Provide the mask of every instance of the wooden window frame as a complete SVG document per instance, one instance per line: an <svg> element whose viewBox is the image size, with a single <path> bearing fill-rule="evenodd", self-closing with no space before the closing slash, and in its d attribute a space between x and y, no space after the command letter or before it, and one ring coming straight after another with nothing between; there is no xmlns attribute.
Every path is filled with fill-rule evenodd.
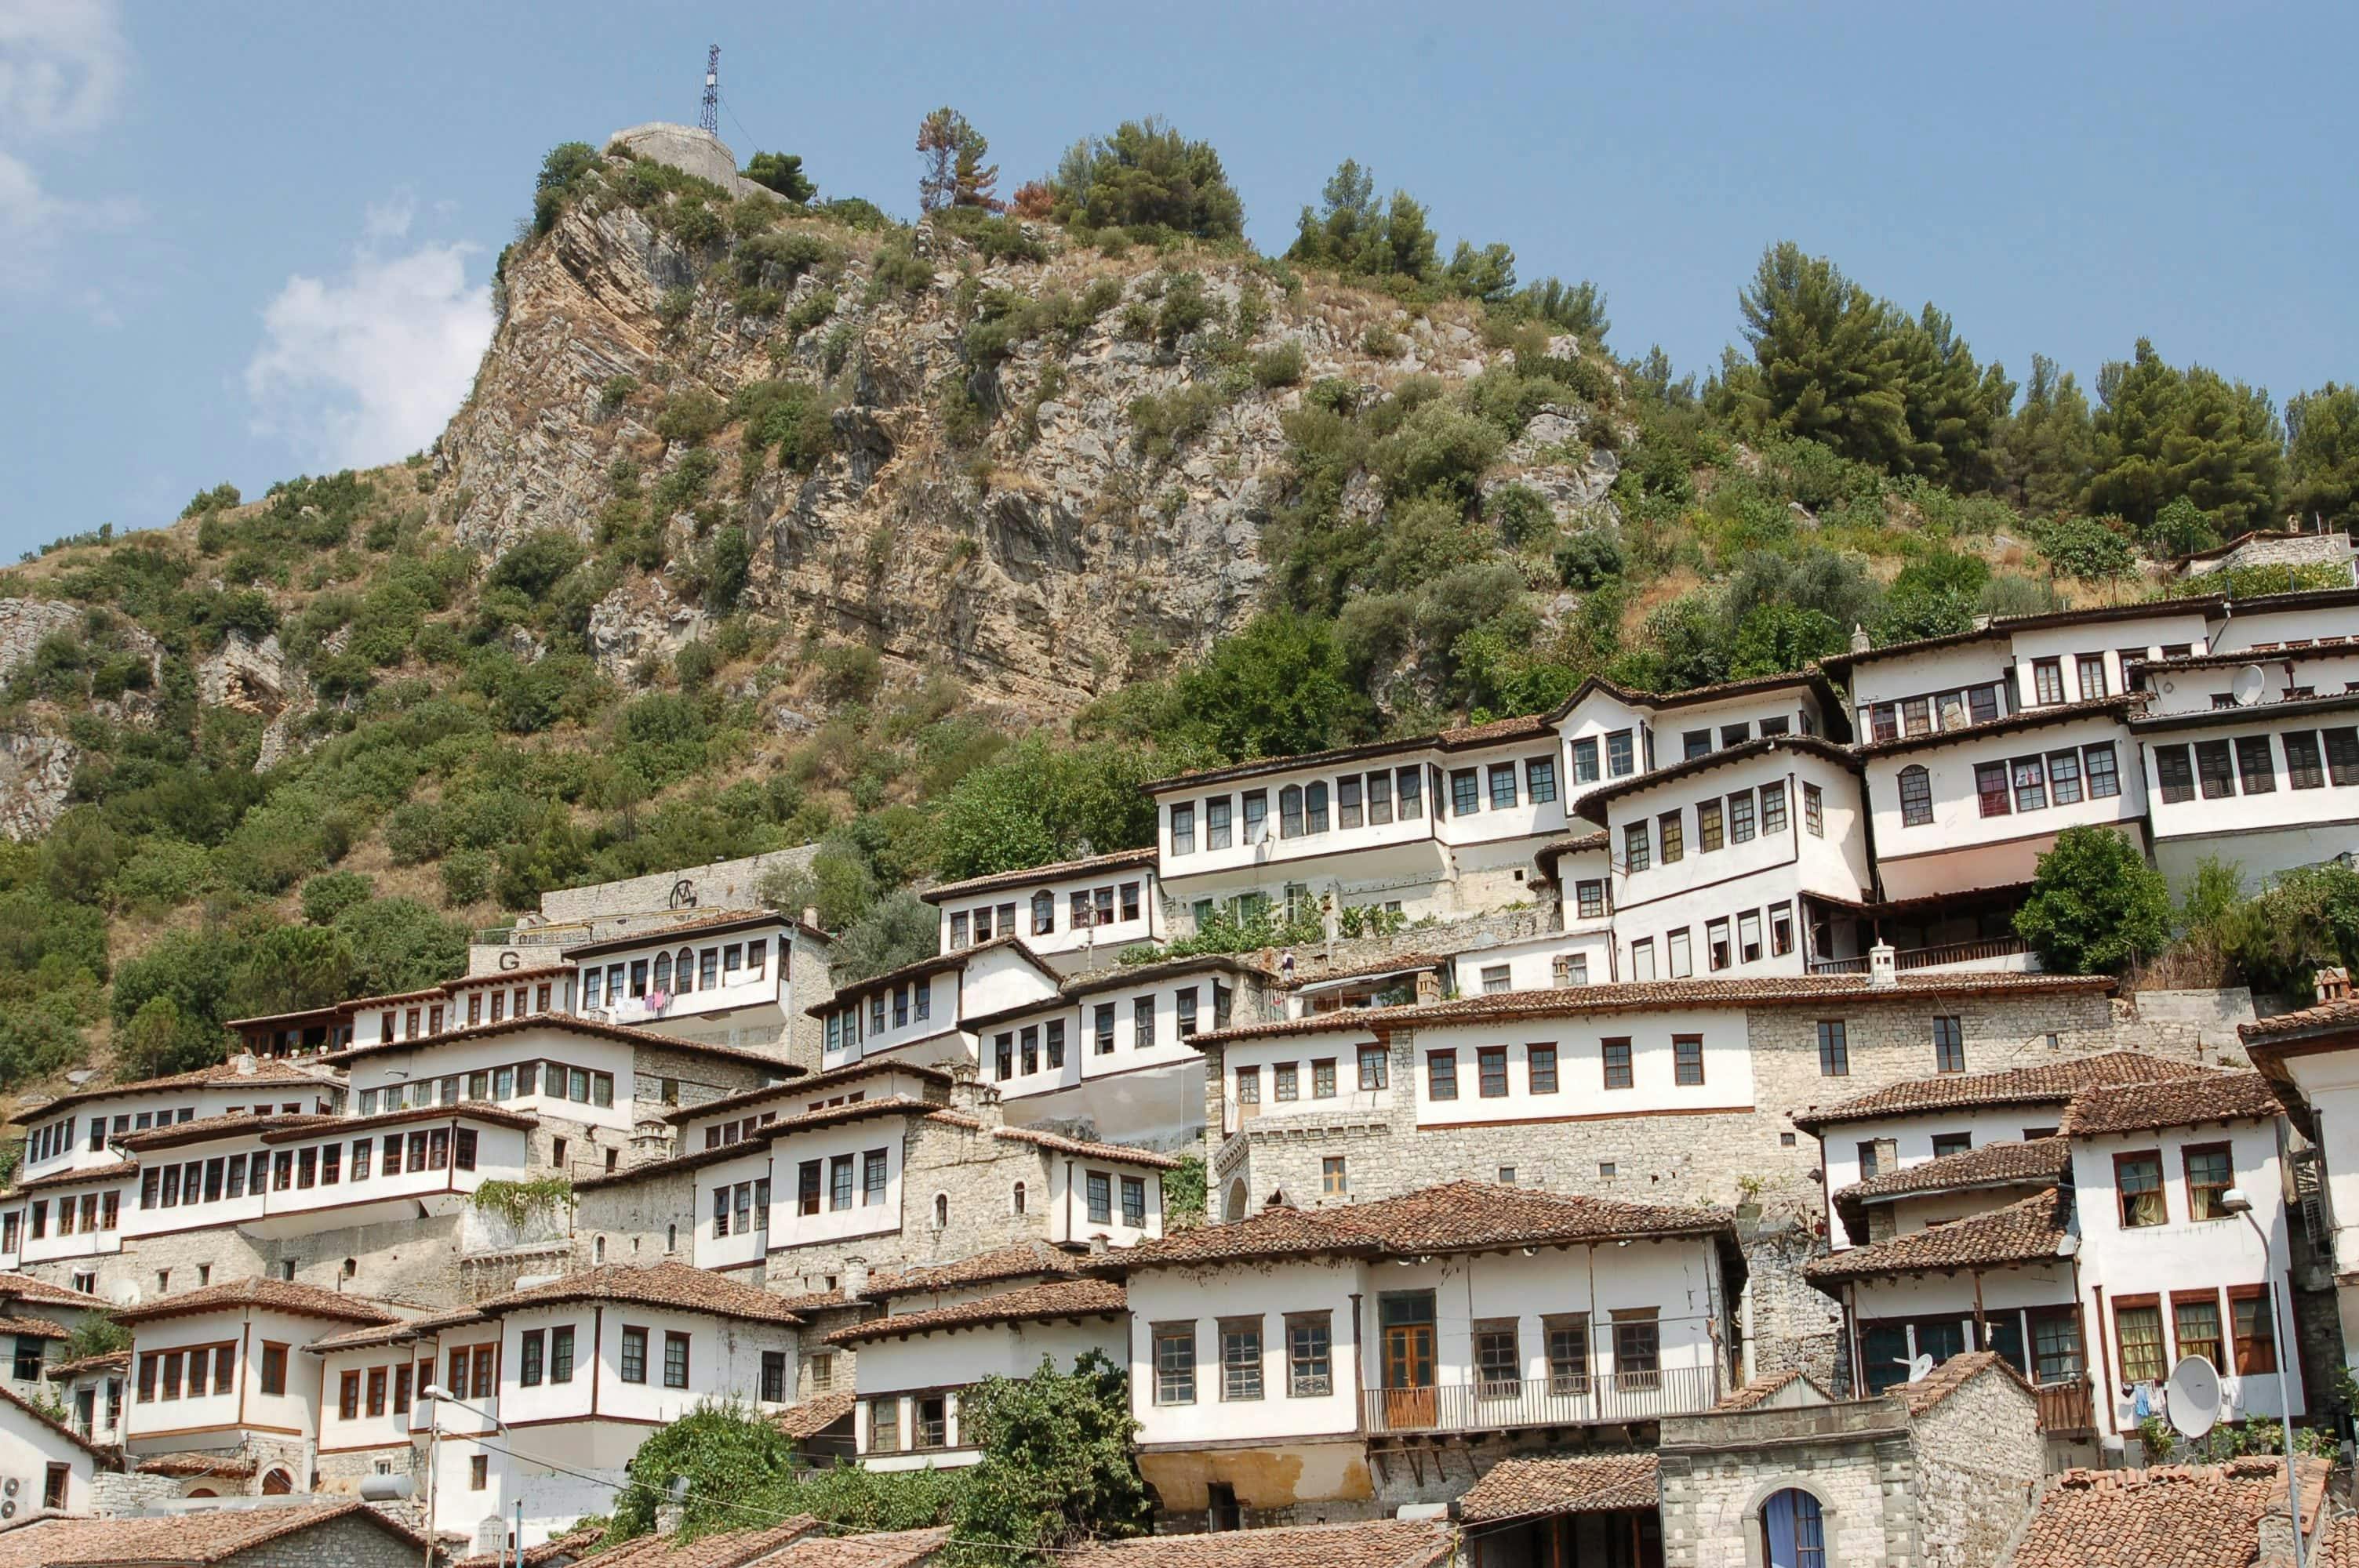
<svg viewBox="0 0 2359 1568"><path fill-rule="evenodd" d="M2282 1351L2282 1331L2277 1321L2277 1299L2271 1283L2227 1287L2225 1293L2225 1313L2221 1329L2234 1359L2235 1374L2240 1377L2268 1374L2277 1371ZM2265 1368L2247 1365L2247 1346L2252 1342L2238 1329L2235 1314L2239 1303L2259 1302L2267 1312L2269 1324L2269 1362Z"/></svg>
<svg viewBox="0 0 2359 1568"><path fill-rule="evenodd" d="M2160 1149L2157 1148L2116 1152L2111 1156L2116 1205L2116 1223L2121 1229L2153 1228L2170 1223L2166 1170ZM2130 1220L2127 1204L2129 1195L2123 1184L2122 1173L2125 1162L2152 1160L2155 1174L2155 1192L2162 1206L2161 1218L2149 1222L2136 1225Z"/></svg>
<svg viewBox="0 0 2359 1568"><path fill-rule="evenodd" d="M2228 1178L2225 1185L2213 1190L2224 1192L2237 1185L2234 1148L2232 1142L2221 1141L2208 1143L2184 1145L2181 1149L2182 1177L2186 1186L2188 1220L2191 1223L2208 1223L2229 1220L2235 1217L2223 1212L2198 1214L2197 1195L2199 1188L2192 1173L2192 1160L2199 1155L2216 1153L2224 1154L2228 1161Z"/></svg>
<svg viewBox="0 0 2359 1568"><path fill-rule="evenodd" d="M2223 1361L2229 1350L2232 1329L2229 1316L2218 1289L2172 1291L2169 1295L2169 1359L2172 1366L2190 1353L2180 1333L2179 1314L2180 1307L2205 1304L2212 1306L2215 1315L2216 1354L2210 1357L2216 1370L2225 1370Z"/></svg>
<svg viewBox="0 0 2359 1568"><path fill-rule="evenodd" d="M2163 1301L2158 1293L2149 1292L2140 1295L2117 1297L2113 1303L2112 1338L2121 1377L2124 1382L2156 1380L2168 1377L2169 1369L2168 1315L2163 1312ZM2131 1377L2131 1363L2122 1328L2123 1314L2140 1311L2154 1311L2158 1326L2157 1357L2160 1366L2160 1378L2149 1380Z"/></svg>

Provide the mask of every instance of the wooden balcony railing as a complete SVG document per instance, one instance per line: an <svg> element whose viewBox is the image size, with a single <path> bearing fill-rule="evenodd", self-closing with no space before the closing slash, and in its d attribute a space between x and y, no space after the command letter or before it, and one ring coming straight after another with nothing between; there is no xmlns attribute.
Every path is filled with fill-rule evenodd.
<svg viewBox="0 0 2359 1568"><path fill-rule="evenodd" d="M1722 1392L1716 1368L1709 1366L1597 1375L1363 1390L1365 1430L1371 1433L1458 1432L1635 1422L1710 1411Z"/></svg>
<svg viewBox="0 0 2359 1568"><path fill-rule="evenodd" d="M1896 969L1902 971L1982 961L2021 955L2029 950L2021 937L2009 935L1900 950L1896 955ZM1868 973L1871 959L1864 955L1852 957L1811 959L1808 967L1811 974Z"/></svg>
<svg viewBox="0 0 2359 1568"><path fill-rule="evenodd" d="M2085 1375L2070 1380L2038 1385L2035 1389L2038 1420L2040 1429L2047 1432L2079 1432L2093 1430L2093 1404L2089 1382Z"/></svg>

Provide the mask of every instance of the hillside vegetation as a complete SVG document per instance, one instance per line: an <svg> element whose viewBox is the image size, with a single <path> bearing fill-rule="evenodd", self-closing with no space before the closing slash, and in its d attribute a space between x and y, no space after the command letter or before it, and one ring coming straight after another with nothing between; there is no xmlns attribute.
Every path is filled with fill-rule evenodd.
<svg viewBox="0 0 2359 1568"><path fill-rule="evenodd" d="M0 587L0 812L21 842L0 851L0 1085L38 1081L93 1054L143 1074L211 1059L225 1018L413 985L451 972L470 925L495 925L549 888L820 839L819 863L777 898L818 904L857 971L927 948L934 927L908 884L1150 841L1140 781L1210 761L1292 752L1547 708L1592 674L1657 690L1805 666L1864 625L1879 641L1961 629L1975 616L2165 592L2161 561L2255 526L2349 526L2359 481L2359 393L2333 384L2287 402L2140 342L2093 383L2038 360L2022 384L1980 360L1940 309L1901 309L1789 244L1771 245L1742 294L1738 342L1701 384L1652 352L1617 356L1594 285L1523 281L1506 246L1439 239L1419 202L1346 162L1277 257L1253 253L1216 151L1152 121L1085 141L1003 203L980 134L951 112L929 121L919 224L856 199L821 200L797 157L760 153L731 189L616 149L560 146L533 181L531 215L498 265L499 328L473 395L433 449L382 470L291 479L255 502L218 486L166 528L59 540ZM2305 586L2287 572L2239 590Z"/></svg>

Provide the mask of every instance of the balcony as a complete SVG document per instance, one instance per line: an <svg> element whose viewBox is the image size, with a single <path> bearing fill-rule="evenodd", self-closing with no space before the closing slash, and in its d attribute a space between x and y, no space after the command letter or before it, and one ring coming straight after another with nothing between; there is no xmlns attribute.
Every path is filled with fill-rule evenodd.
<svg viewBox="0 0 2359 1568"><path fill-rule="evenodd" d="M1372 1435L1481 1432L1531 1427L1641 1422L1710 1411L1722 1396L1717 1368L1710 1366L1582 1377L1561 1377L1418 1388L1363 1390L1364 1427Z"/></svg>
<svg viewBox="0 0 2359 1568"><path fill-rule="evenodd" d="M2028 971L2036 968L2024 939L2011 935L1938 945L1902 950L1896 955L1896 968L1900 971L1931 968L1970 968L1984 970ZM1852 957L1811 959L1808 968L1810 974L1864 974L1870 971L1870 957L1863 955Z"/></svg>
<svg viewBox="0 0 2359 1568"><path fill-rule="evenodd" d="M2088 1378L2084 1375L2066 1381L2041 1384L2035 1386L2038 1422L2041 1431L2053 1433L2086 1433L2093 1430L2093 1411Z"/></svg>

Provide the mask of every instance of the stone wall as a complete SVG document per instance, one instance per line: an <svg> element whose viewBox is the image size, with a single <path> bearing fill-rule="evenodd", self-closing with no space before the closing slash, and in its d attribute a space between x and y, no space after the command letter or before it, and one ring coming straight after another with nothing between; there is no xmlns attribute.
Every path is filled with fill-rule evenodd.
<svg viewBox="0 0 2359 1568"><path fill-rule="evenodd" d="M1825 1523L1825 1568L1913 1568L1914 1462L1905 1410L1896 1400L1826 1406L1751 1411L1665 1421L1661 1451L1661 1516L1665 1568L1758 1568L1758 1519L1768 1495L1792 1486L1818 1498Z"/></svg>
<svg viewBox="0 0 2359 1568"><path fill-rule="evenodd" d="M1247 1212L1279 1195L1305 1208L1321 1203L1322 1159L1345 1157L1352 1201L1365 1202L1456 1179L1495 1180L1510 1167L1516 1184L1647 1203L1758 1206L1746 1246L1752 1278L1741 1303L1749 1329L1752 1370L1800 1367L1828 1376L1838 1363L1834 1303L1799 1278L1801 1261L1823 1246L1824 1202L1818 1141L1791 1126L1794 1114L1932 1073L1931 1019L1936 1012L1961 1018L1970 1071L1984 1072L2114 1049L2153 1047L2180 1058L2197 1054L2193 1032L2156 1029L2119 1017L2103 996L2062 994L2028 997L1845 998L1842 1002L1752 1008L1747 1017L1756 1102L1750 1110L1417 1130L1414 1115L1419 1051L1414 1029L1389 1032L1391 1107L1328 1117L1296 1114L1256 1119L1211 1152L1208 1177L1210 1212L1223 1216L1241 1191ZM1816 1023L1834 1015L1846 1022L1849 1076L1821 1076ZM1207 1046L1207 1125L1218 1126L1223 1049ZM1578 1021L1514 1025L1516 1033L1579 1026Z"/></svg>
<svg viewBox="0 0 2359 1568"><path fill-rule="evenodd" d="M631 929L658 929L666 921L627 921L622 917L656 914L670 918L704 912L762 907L758 886L771 873L807 868L817 852L817 845L805 845L757 855L601 883L547 892L541 897L540 919L549 924L595 923L600 939ZM519 939L529 939L531 927L517 932Z"/></svg>
<svg viewBox="0 0 2359 1568"><path fill-rule="evenodd" d="M1914 1422L1918 1529L1923 1568L1988 1568L2004 1561L2006 1547L2036 1503L2045 1467L2034 1396L2004 1368L1992 1368L1974 1377Z"/></svg>
<svg viewBox="0 0 2359 1568"><path fill-rule="evenodd" d="M398 1536L364 1519L350 1514L221 1559L223 1568L412 1568L421 1549L405 1543Z"/></svg>
<svg viewBox="0 0 2359 1568"><path fill-rule="evenodd" d="M2256 1020L2253 994L2247 987L2210 989L2141 989L2135 999L2135 1017L2142 1024L2158 1031L2172 1025L2192 1029L2207 1060L2242 1067L2250 1065L2236 1027Z"/></svg>
<svg viewBox="0 0 2359 1568"><path fill-rule="evenodd" d="M119 1517L140 1512L157 1503L180 1497L183 1483L172 1477L131 1472L127 1473L100 1470L92 1478L91 1512L101 1517Z"/></svg>

